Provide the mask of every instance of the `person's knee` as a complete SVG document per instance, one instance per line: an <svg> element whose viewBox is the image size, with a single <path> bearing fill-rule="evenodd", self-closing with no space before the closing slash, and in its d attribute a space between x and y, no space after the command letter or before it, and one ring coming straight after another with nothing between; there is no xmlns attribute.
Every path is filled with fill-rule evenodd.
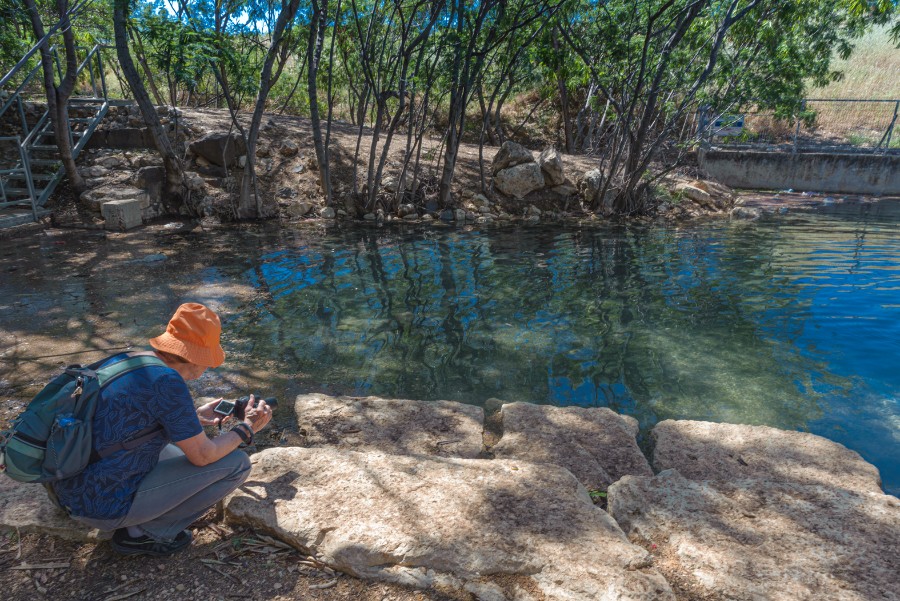
<svg viewBox="0 0 900 601"><path fill-rule="evenodd" d="M248 478L251 470L251 464L250 457L243 451L238 449L233 451L218 461L227 463L231 468L231 472L234 478L239 480L241 484Z"/></svg>

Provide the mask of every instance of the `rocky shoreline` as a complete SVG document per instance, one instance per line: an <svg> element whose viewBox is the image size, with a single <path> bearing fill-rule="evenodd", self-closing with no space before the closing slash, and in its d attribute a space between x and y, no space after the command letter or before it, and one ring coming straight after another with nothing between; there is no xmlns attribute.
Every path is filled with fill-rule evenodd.
<svg viewBox="0 0 900 601"><path fill-rule="evenodd" d="M900 599L896 581L900 568L900 500L882 492L878 471L853 451L819 436L764 427L678 420L661 421L651 432L652 456L648 462L636 444L637 422L604 408L558 407L520 403L487 403L500 409L486 419L483 408L448 401L430 402L307 394L294 401L302 446L268 448L253 455L254 471L246 484L224 502L224 517L231 526L249 526L316 557L328 567L360 578L458 593L484 601L635 599ZM81 529L52 507L40 488L3 479L0 488L0 527L94 541L99 533ZM593 502L606 494L607 511Z"/></svg>

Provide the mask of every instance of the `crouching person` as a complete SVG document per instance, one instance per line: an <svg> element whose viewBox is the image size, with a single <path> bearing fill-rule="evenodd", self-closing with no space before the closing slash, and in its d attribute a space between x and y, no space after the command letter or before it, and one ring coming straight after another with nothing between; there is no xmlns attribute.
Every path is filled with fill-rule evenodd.
<svg viewBox="0 0 900 601"><path fill-rule="evenodd" d="M249 457L237 447L252 443L253 435L267 425L271 418L271 407L251 397L243 420L219 436L209 439L201 426L219 424L220 418L213 410L218 401L195 408L185 381L199 378L207 368L219 367L225 359L220 343L221 323L216 314L201 304L181 304L163 334L149 341L154 350L143 354L154 355L161 360L121 375L101 390L93 420L93 450L99 451L119 445L123 448L90 464L81 474L52 484L59 502L74 519L101 530L115 530L110 544L116 552L128 555L168 555L186 548L192 540L188 526L245 481L250 471ZM158 432L134 446L135 435L158 426ZM108 358L104 365L128 358L128 353Z"/></svg>

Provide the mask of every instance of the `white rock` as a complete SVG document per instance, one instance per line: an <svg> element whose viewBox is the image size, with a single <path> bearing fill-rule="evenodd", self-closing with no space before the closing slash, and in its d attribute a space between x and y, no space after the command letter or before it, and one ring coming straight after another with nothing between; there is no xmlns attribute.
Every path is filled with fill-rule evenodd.
<svg viewBox="0 0 900 601"><path fill-rule="evenodd" d="M317 447L332 446L360 451L366 450L408 455L435 455L475 458L481 453L483 412L480 407L449 401L422 401L368 397L345 397L314 393L297 396L294 405L300 429L305 435L305 446ZM347 438L350 434L357 440L352 444L347 444Z"/></svg>
<svg viewBox="0 0 900 601"><path fill-rule="evenodd" d="M402 456L329 449L277 448L253 454L253 474L243 486L226 500L226 517L231 524L250 526L308 551L333 568L361 578L396 582L422 588L442 584L481 582L483 575L512 576L527 582L548 601L643 600L674 600L668 584L649 564L646 552L628 541L610 516L592 504L586 492L569 472L557 467L514 461Z"/></svg>
<svg viewBox="0 0 900 601"><path fill-rule="evenodd" d="M548 187L552 187L562 185L566 180L563 168L561 154L554 148L546 148L539 156L537 162L540 166L544 176L545 183Z"/></svg>
<svg viewBox="0 0 900 601"><path fill-rule="evenodd" d="M610 487L608 499L609 511L632 539L655 545L661 559L660 570L669 580L694 593L690 598L783 601L830 599L845 601L870 601L876 599L898 599L897 576L900 571L900 502L893 496L838 487L738 479L718 482L688 480L672 469L651 478L627 476Z"/></svg>
<svg viewBox="0 0 900 601"><path fill-rule="evenodd" d="M862 491L881 493L881 481L877 468L865 461L858 453L825 438L809 433L782 430L766 426L754 426L686 420L665 420L654 427L650 434L654 449L653 466L656 471L676 468L683 477L695 480L716 480L753 479L771 482L777 481L798 484L811 484Z"/></svg>
<svg viewBox="0 0 900 601"><path fill-rule="evenodd" d="M544 187L544 178L540 166L536 163L526 163L501 170L494 177L494 185L497 190L508 196L521 199L531 192Z"/></svg>
<svg viewBox="0 0 900 601"><path fill-rule="evenodd" d="M635 438L637 426L636 420L619 415L606 408L562 407L517 402L503 405L501 409L503 436L492 449L496 457L557 465L569 469L588 490L597 489L606 490L608 486L625 475L653 476L650 465L639 449Z"/></svg>
<svg viewBox="0 0 900 601"><path fill-rule="evenodd" d="M507 141L502 144L500 149L495 156L492 162L492 174L496 175L499 171L522 164L535 162L532 153L519 144L511 141Z"/></svg>

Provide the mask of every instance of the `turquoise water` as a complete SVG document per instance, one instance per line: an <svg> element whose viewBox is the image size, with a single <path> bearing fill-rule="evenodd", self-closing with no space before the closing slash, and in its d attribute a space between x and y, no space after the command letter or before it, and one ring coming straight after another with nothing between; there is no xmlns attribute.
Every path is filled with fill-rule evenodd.
<svg viewBox="0 0 900 601"><path fill-rule="evenodd" d="M643 436L661 419L676 418L768 425L817 433L854 449L880 469L887 492L900 493L900 201L886 201L876 205L830 207L844 214L788 214L755 223L720 221L680 226L501 226L469 231L446 225L280 229L274 225L173 235L162 231L105 237L74 231L1 242L4 273L0 281L0 382L0 419L10 419L50 376L67 363L93 361L127 344L140 346L157 334L178 303L192 300L215 301L223 315L226 364L191 386L195 394L234 397L253 389L283 396L306 390L483 404L487 399L604 407L638 418Z"/></svg>
<svg viewBox="0 0 900 601"><path fill-rule="evenodd" d="M879 467L887 492L900 494L900 220L852 209L853 214L785 216L762 223L715 223L678 228L652 226L573 228L511 227L465 232L450 227L407 230L373 229L338 231L313 239L301 234L260 241L244 272L231 275L250 283L261 292L256 301L227 321L226 346L275 361L286 369L352 394L421 399L452 399L480 405L490 397L511 401L605 407L637 417L644 433L661 419L678 418L767 425L816 433L845 444Z"/></svg>

